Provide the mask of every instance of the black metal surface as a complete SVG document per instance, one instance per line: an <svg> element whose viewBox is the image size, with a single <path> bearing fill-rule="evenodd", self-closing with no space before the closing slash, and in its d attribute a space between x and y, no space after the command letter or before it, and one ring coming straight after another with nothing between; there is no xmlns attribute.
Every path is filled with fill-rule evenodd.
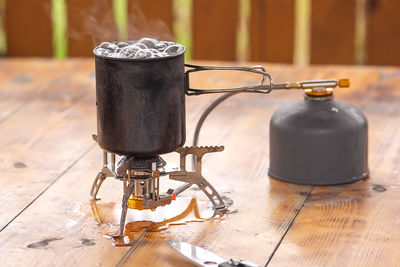
<svg viewBox="0 0 400 267"><path fill-rule="evenodd" d="M367 120L360 110L348 103L332 99L325 100L306 99L290 103L279 109L272 117L270 123L270 164L269 175L280 180L300 184L323 185L330 185L354 182L368 176L368 130Z"/></svg>
<svg viewBox="0 0 400 267"><path fill-rule="evenodd" d="M135 159L132 163L130 168L133 170L141 170L152 171L152 163L156 163L156 168L160 168L165 166L167 164L166 163L162 158L158 156L153 156L155 157L149 157L135 158Z"/></svg>
<svg viewBox="0 0 400 267"><path fill-rule="evenodd" d="M113 59L95 56L96 78L97 124L98 142L101 148L109 152L122 155L151 156L167 153L174 151L185 143L185 103L184 80L184 54L173 57L146 60L118 59Z"/></svg>

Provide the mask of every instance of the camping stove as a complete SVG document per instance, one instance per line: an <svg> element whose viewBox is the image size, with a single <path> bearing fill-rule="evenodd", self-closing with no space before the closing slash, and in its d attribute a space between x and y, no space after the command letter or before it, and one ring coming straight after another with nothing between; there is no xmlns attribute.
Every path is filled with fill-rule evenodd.
<svg viewBox="0 0 400 267"><path fill-rule="evenodd" d="M107 177L113 177L123 182L122 212L118 237L123 234L128 208L137 209L152 209L169 204L179 194L194 184L198 186L210 200L216 210L225 210L226 206L217 191L201 174L202 158L206 153L223 151L224 147L184 147L186 135L185 108L185 96L193 96L205 94L226 93L214 101L205 111L197 124L194 141L195 146L200 128L206 117L220 102L237 93L256 93L269 94L272 90L287 89L305 89L319 91L329 88L349 86L349 80L322 80L275 84L271 76L262 66L234 67L201 66L184 63L185 48L181 45L172 45L171 49L179 48L175 53L157 57L138 58L129 56L115 57L116 50L121 49L137 53L139 43L158 47L156 41L144 38L138 41L122 42L122 48L120 42L103 44L95 49L97 124L97 135L93 136L104 153L104 163L91 188L91 196L96 199L100 186ZM228 88L193 88L189 78L195 73L207 71L226 71L228 70L253 73L259 76L258 82L240 87ZM160 194L160 178L167 175L170 179L180 181L185 183L175 190L170 189L164 194ZM180 153L180 168L171 169L160 156L172 152ZM196 159L194 171L188 171L185 164L187 155L193 155ZM112 53L108 53L111 47L118 48ZM120 160L116 163L116 155L122 156ZM323 160L323 155L316 155ZM280 162L287 162L283 158Z"/></svg>
<svg viewBox="0 0 400 267"><path fill-rule="evenodd" d="M164 55L160 57L133 58L124 56L116 57L108 53L109 48L119 46L120 42L115 42L101 45L94 50L95 57L97 124L97 135L93 136L104 153L104 163L91 188L91 196L96 199L100 186L107 177L113 177L123 182L122 212L119 233L120 237L123 233L127 209L152 209L169 204L180 193L195 184L207 195L216 210L226 210L223 200L214 188L201 174L202 156L207 153L223 151L224 147L184 147L186 136L185 107L185 96L191 96L204 94L248 92L257 93L267 93L271 91L272 79L262 66L242 67L215 67L184 64L184 56L185 48L181 45L172 45L170 49L180 48L174 53ZM260 75L259 83L236 88L208 89L197 89L190 86L189 76L194 73L215 70L230 70L254 73ZM164 194L160 193L160 178L164 176L169 176L169 179L185 182L182 186L174 190L170 189ZM171 152L176 152L180 154L180 167L176 169L170 169L160 156ZM139 41L133 41L122 44L136 51L140 42L157 47L156 41L146 38ZM196 158L195 171L188 171L185 165L187 155L192 155ZM121 160L116 163L116 155L122 156Z"/></svg>
<svg viewBox="0 0 400 267"><path fill-rule="evenodd" d="M113 177L123 182L123 188L122 209L119 232L116 237L122 236L124 231L126 217L128 208L141 210L146 209L152 209L169 204L176 198L176 196L194 184L198 186L210 200L215 210L222 211L227 209L221 197L211 184L202 176L202 157L207 153L224 151L224 146L214 146L210 147L180 147L175 151L180 154L180 168L169 168L164 160L159 156L144 157L124 156L116 163L116 154L103 151L103 167L96 177L90 191L91 197L95 200L99 199L97 195L102 184L107 177ZM164 194L160 194L160 178L164 176L169 176L169 179L186 183L174 190L170 189ZM193 155L196 159L194 171L187 171L186 166L186 156ZM97 136L93 134L93 139L97 142Z"/></svg>

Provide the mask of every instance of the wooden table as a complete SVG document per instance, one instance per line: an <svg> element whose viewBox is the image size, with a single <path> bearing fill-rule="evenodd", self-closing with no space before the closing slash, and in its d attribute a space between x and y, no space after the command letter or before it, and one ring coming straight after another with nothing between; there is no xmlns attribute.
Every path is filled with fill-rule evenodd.
<svg viewBox="0 0 400 267"><path fill-rule="evenodd" d="M321 66L300 68L284 65L264 64L277 81L294 81L306 79L350 77L352 88L336 90L336 98L350 102L363 110L369 121L369 159L371 174L365 181L341 186L307 186L284 183L268 177L268 128L269 120L274 111L286 103L303 97L301 91L289 91L273 92L268 95L244 94L235 96L220 105L204 124L200 139L200 145L225 145L225 151L208 155L204 163L204 175L226 199L232 199L231 213L218 220L207 220L171 226L161 232L139 230L136 234L144 233L133 249L126 247L116 247L103 235L118 231L123 184L113 179L106 180L100 191L103 200L90 202L89 191L92 181L102 165L102 152L90 137L96 132L94 67L92 59L71 59L62 61L46 59L5 59L0 61L0 171L0 261L2 266L110 266L118 264L129 266L192 266L189 262L168 246L164 239L169 238L189 242L208 249L222 256L246 259L261 265L280 266L398 266L400 262L400 125L400 68L379 67ZM176 216L186 209L193 214L197 205L201 216L207 217L210 213L207 200L198 190L189 189L170 206L145 213L129 209L127 221L150 219L160 221ZM195 123L205 108L216 96L187 97L187 144L191 143ZM209 74L206 78L193 78L205 86L219 86L248 81L249 77L226 72ZM167 155L167 160L176 160L177 156ZM161 183L170 186L170 182L166 179Z"/></svg>

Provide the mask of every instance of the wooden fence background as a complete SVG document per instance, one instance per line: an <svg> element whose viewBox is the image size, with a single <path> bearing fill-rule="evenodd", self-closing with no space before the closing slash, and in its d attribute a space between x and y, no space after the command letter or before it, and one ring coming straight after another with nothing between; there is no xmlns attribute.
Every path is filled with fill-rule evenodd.
<svg viewBox="0 0 400 267"><path fill-rule="evenodd" d="M190 30L192 59L223 60L235 61L239 58L237 51L239 23L241 19L240 4L246 1L250 4L250 12L244 28L248 37L245 44L248 55L247 60L272 62L293 63L295 47L297 18L296 6L302 1L310 4L308 47L310 64L353 64L357 62L356 55L362 50L362 63L378 65L400 65L400 29L400 0L398 0L192 0ZM39 56L50 57L54 54L52 31L51 0L2 0L6 2L2 15L6 33L7 51L6 56ZM115 40L119 38L113 11L113 0L65 0L67 15L68 56L90 56L93 44L105 40ZM126 0L128 17L127 30L129 40L145 36L172 39L173 27L176 16L174 12L174 0Z"/></svg>

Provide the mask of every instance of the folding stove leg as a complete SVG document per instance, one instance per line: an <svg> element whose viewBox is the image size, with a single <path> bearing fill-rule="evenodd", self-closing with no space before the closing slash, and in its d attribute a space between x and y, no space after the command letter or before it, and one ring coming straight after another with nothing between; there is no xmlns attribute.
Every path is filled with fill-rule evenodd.
<svg viewBox="0 0 400 267"><path fill-rule="evenodd" d="M122 237L124 232L125 222L127 214L128 202L128 198L130 197L126 197L125 193L123 196L122 205L122 211L120 220L120 224L119 233L113 236L114 237L119 238L117 237Z"/></svg>
<svg viewBox="0 0 400 267"><path fill-rule="evenodd" d="M124 232L126 217L127 216L128 202L129 197L132 195L134 188L134 183L127 183L126 174L124 174L123 179L123 188L124 192L122 200L122 209L120 221L119 233L113 236L114 238L122 237Z"/></svg>
<svg viewBox="0 0 400 267"><path fill-rule="evenodd" d="M226 209L226 205L224 203L222 198L211 184L203 177L201 172L202 166L202 158L206 153L222 151L225 148L222 146L218 147L184 147L178 148L176 152L180 153L180 167L181 171L169 173L169 179L185 182L187 183L173 192L180 193L190 187L191 184L196 184L204 193L209 199L213 205L215 210L221 210ZM196 170L193 172L188 172L186 169L186 155L196 155Z"/></svg>
<svg viewBox="0 0 400 267"><path fill-rule="evenodd" d="M107 177L103 172L99 172L94 181L91 188L90 192L90 196L91 196L93 200L98 200L101 198L97 196L99 190L102 184L106 178Z"/></svg>
<svg viewBox="0 0 400 267"><path fill-rule="evenodd" d="M99 172L94 181L91 188L90 192L90 196L91 196L93 200L99 200L100 198L101 197L97 197L98 192L101 186L105 179L106 178L108 177L106 173L104 172L109 172L107 167L108 161L107 152L105 151L103 151L103 167L102 171ZM92 136L93 140L97 142L97 135L93 134ZM115 154L111 154L113 155L112 157L115 163Z"/></svg>

